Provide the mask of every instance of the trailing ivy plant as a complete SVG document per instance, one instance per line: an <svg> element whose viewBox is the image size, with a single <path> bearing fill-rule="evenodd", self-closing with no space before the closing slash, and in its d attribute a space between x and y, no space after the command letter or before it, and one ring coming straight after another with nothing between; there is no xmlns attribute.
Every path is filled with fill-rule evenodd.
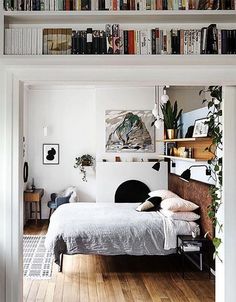
<svg viewBox="0 0 236 302"><path fill-rule="evenodd" d="M82 180L85 182L87 182L87 176L85 167L92 166L94 166L95 158L92 156L88 154L85 154L80 157L76 157L75 160L74 168L79 168L81 173L82 173Z"/></svg>
<svg viewBox="0 0 236 302"><path fill-rule="evenodd" d="M223 225L218 221L217 214L222 203L222 160L223 142L222 140L223 136L221 119L222 117L222 86L210 86L205 90L201 90L198 95L206 94L210 94L210 99L204 98L202 102L207 104L209 111L208 115L208 119L205 123L209 126L209 134L212 139L212 144L205 150L212 153L212 159L208 161L211 171L211 177L214 179L215 185L210 187L209 191L211 198L211 203L208 207L208 216L212 221L214 228L218 227L218 234L213 239L213 244L215 248L214 256L219 258L220 261L222 261L219 255L219 247L222 242L220 235L223 229Z"/></svg>

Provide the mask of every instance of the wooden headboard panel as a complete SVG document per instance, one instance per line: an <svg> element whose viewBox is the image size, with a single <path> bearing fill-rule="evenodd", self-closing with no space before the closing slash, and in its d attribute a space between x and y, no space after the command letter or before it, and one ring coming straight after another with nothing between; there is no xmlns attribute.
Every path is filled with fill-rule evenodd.
<svg viewBox="0 0 236 302"><path fill-rule="evenodd" d="M172 191L177 194L181 197L187 200L191 201L195 203L200 206L199 212L201 216L200 222L202 234L205 234L206 232L210 232L209 235L212 239L213 235L213 228L212 223L207 214L208 210L207 208L210 203L211 205L211 198L209 194L209 185L195 180L190 180L190 182L186 182L180 179L177 175L169 173L168 176L168 188Z"/></svg>

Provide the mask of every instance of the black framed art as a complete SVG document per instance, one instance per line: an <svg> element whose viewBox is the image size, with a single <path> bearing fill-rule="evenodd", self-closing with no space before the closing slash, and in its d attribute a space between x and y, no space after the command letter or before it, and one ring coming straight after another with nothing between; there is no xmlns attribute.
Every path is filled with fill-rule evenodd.
<svg viewBox="0 0 236 302"><path fill-rule="evenodd" d="M208 121L208 118L201 118L203 119L199 119L195 120L194 128L192 137L196 138L201 137L207 137L208 135L209 126L206 122Z"/></svg>
<svg viewBox="0 0 236 302"><path fill-rule="evenodd" d="M58 165L59 163L59 144L43 144L43 164L46 165Z"/></svg>

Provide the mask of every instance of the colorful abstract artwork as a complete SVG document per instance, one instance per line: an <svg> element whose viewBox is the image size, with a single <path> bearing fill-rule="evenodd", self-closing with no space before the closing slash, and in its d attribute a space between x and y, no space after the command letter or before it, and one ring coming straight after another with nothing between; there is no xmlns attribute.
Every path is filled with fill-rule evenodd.
<svg viewBox="0 0 236 302"><path fill-rule="evenodd" d="M136 110L128 111L110 110L105 111L106 137L106 152L146 152L148 153L155 152L155 136L154 127L150 126L153 120L152 112L149 110Z"/></svg>

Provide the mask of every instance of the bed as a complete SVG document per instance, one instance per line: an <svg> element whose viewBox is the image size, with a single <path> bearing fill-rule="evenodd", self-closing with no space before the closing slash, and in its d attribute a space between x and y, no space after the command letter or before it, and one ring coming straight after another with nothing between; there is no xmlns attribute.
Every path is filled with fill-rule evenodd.
<svg viewBox="0 0 236 302"><path fill-rule="evenodd" d="M123 203L75 203L62 205L52 215L45 243L46 248L53 251L55 262L60 266L59 271L62 271L63 259L63 254L89 254L112 255L168 255L176 252L176 238L177 234L191 234L192 229L197 225L193 222L170 220L157 211L149 212L137 212L136 209L140 203L129 202Z"/></svg>

